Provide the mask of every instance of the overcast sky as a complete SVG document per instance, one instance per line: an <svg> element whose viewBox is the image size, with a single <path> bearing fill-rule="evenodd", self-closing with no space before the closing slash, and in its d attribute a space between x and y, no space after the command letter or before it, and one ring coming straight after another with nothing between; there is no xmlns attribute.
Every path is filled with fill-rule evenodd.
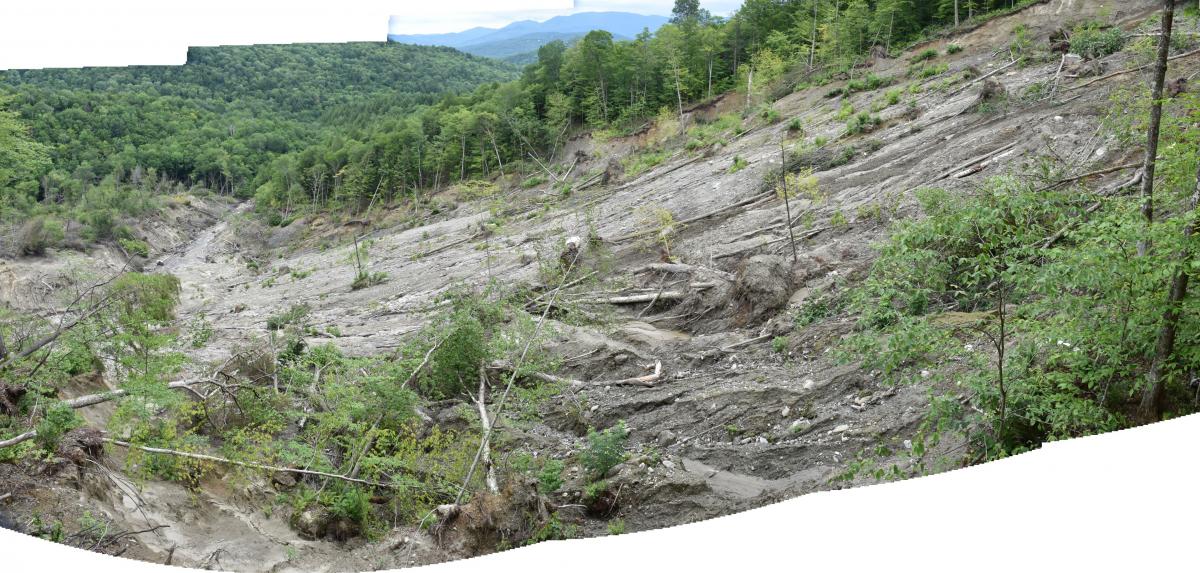
<svg viewBox="0 0 1200 573"><path fill-rule="evenodd" d="M132 65L182 65L188 46L266 43L372 41L385 41L390 15L400 15L400 33L437 33L458 31L476 26L498 27L520 19L544 20L554 16L584 11L627 11L645 14L669 15L674 0L190 0L0 0L0 19L5 25L0 37L0 69ZM741 0L701 0L701 5L716 14L726 15L738 7Z"/></svg>

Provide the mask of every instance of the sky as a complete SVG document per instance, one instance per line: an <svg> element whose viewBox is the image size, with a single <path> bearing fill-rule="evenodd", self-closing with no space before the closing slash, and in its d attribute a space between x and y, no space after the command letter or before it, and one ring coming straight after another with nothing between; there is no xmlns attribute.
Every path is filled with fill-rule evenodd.
<svg viewBox="0 0 1200 573"><path fill-rule="evenodd" d="M498 27L522 19L544 20L559 15L590 11L617 11L669 15L674 0L151 0L0 0L0 22L6 23L0 37L0 69L141 65L178 65L185 62L187 46L239 45L259 43L386 41L390 15L402 15L399 33L438 33L458 31L476 26ZM700 5L719 15L727 15L740 5L740 0L702 0Z"/></svg>
<svg viewBox="0 0 1200 573"><path fill-rule="evenodd" d="M670 15L675 0L574 0L532 0L528 2L504 2L516 8L506 6L502 9L458 10L446 10L433 3L428 8L398 12L389 33L396 34L421 34L455 32L479 26L498 28L518 20L531 20L542 21L557 16L585 12L617 11L651 15ZM740 6L742 0L702 0L701 5L717 15L727 16Z"/></svg>

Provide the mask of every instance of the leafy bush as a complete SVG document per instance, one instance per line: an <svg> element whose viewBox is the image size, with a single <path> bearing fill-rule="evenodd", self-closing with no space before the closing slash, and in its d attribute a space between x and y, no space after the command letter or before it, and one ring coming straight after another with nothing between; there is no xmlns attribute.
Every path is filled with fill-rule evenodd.
<svg viewBox="0 0 1200 573"><path fill-rule="evenodd" d="M735 155L733 159L732 163L728 171L731 174L736 173L741 170L748 166L748 162L743 158L739 155Z"/></svg>
<svg viewBox="0 0 1200 573"><path fill-rule="evenodd" d="M564 464L561 460L549 459L544 464L542 470L538 475L539 487L539 491L545 494L550 494L555 492L562 486L563 482L562 473L564 468Z"/></svg>
<svg viewBox="0 0 1200 573"><path fill-rule="evenodd" d="M269 317L267 321L267 329L273 331L280 330L290 325L299 324L307 316L310 311L310 307L305 304L293 305L287 310L279 314Z"/></svg>
<svg viewBox="0 0 1200 573"><path fill-rule="evenodd" d="M933 48L928 48L913 56L909 61L912 64L916 64L937 58L939 54L937 50Z"/></svg>
<svg viewBox="0 0 1200 573"><path fill-rule="evenodd" d="M598 432L594 429L589 430L586 447L580 454L580 460L583 466L595 480L601 478L610 470L626 458L625 449L628 433L624 420L605 430Z"/></svg>
<svg viewBox="0 0 1200 573"><path fill-rule="evenodd" d="M389 275L384 272L373 272L363 271L356 274L355 278L351 284L351 290L358 290L381 284L387 281Z"/></svg>
<svg viewBox="0 0 1200 573"><path fill-rule="evenodd" d="M120 238L117 243L130 255L145 258L149 256L149 245L143 241L135 239Z"/></svg>
<svg viewBox="0 0 1200 573"><path fill-rule="evenodd" d="M877 116L873 115L868 112L862 112L852 117L847 124L847 133L852 135L866 133L872 131L881 123L881 119Z"/></svg>
<svg viewBox="0 0 1200 573"><path fill-rule="evenodd" d="M54 451L62 437L68 432L83 425L83 421L73 409L60 402L54 404L47 408L43 417L36 426L38 442L48 451Z"/></svg>
<svg viewBox="0 0 1200 573"><path fill-rule="evenodd" d="M1098 23L1090 22L1077 26L1073 31L1070 38L1070 48L1072 52L1088 59L1098 59L1120 51L1124 48L1125 38L1121 29L1116 27L1101 27Z"/></svg>
<svg viewBox="0 0 1200 573"><path fill-rule="evenodd" d="M962 47L956 44L949 44L946 49L946 53L951 55L959 53L962 51Z"/></svg>

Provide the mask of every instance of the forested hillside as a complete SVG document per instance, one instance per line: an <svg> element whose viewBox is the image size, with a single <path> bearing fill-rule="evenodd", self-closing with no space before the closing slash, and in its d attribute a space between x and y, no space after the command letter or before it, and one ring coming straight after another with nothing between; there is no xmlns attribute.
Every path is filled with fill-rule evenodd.
<svg viewBox="0 0 1200 573"><path fill-rule="evenodd" d="M403 113L438 102L445 94L471 90L478 85L511 79L516 70L493 61L466 55L451 49L378 43L191 48L185 66L148 66L0 72L0 95L28 126L31 138L43 148L49 163L31 170L14 186L25 191L17 197L5 190L5 205L27 209L32 198L46 204L73 204L88 188L102 183L139 186L148 180L161 189L163 180L206 187L219 193L244 193L274 157L312 144L320 134L367 122L383 113Z"/></svg>

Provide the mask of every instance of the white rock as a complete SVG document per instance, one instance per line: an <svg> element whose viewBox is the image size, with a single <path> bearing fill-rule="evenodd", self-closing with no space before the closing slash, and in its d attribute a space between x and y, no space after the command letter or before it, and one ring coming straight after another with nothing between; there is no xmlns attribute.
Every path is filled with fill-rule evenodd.
<svg viewBox="0 0 1200 573"><path fill-rule="evenodd" d="M803 389L807 390L812 388L814 386L815 382L811 379L806 379L803 384Z"/></svg>
<svg viewBox="0 0 1200 573"><path fill-rule="evenodd" d="M768 444L769 440L764 436L758 436L757 441L760 444Z"/></svg>
<svg viewBox="0 0 1200 573"><path fill-rule="evenodd" d="M911 440L904 440L903 444L906 449L911 450L913 446Z"/></svg>
<svg viewBox="0 0 1200 573"><path fill-rule="evenodd" d="M674 469L675 467L675 463L670 460L663 460L662 463L663 466L669 469Z"/></svg>
<svg viewBox="0 0 1200 573"><path fill-rule="evenodd" d="M835 433L841 433L847 431L851 427L847 424L841 424L833 429L832 432Z"/></svg>
<svg viewBox="0 0 1200 573"><path fill-rule="evenodd" d="M790 407L785 405L782 410L781 413L781 417L785 417L786 419L790 413Z"/></svg>

